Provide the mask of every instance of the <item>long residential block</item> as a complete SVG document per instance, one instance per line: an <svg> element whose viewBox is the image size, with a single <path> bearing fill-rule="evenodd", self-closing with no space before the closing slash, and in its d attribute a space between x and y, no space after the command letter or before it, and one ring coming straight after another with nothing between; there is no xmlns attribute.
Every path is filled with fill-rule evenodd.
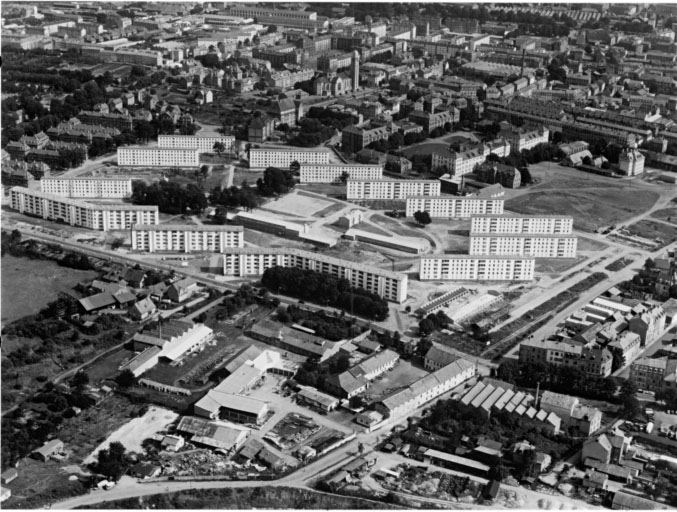
<svg viewBox="0 0 677 512"><path fill-rule="evenodd" d="M452 256L429 257L421 258L419 276L420 280L469 280L492 281L528 281L534 278L535 261L533 257L490 256L486 257L467 255L454 255Z"/></svg>
<svg viewBox="0 0 677 512"><path fill-rule="evenodd" d="M197 167L199 164L199 151L194 148L170 148L148 147L121 147L117 149L117 158L119 166L142 166L155 167L159 166L172 167Z"/></svg>
<svg viewBox="0 0 677 512"><path fill-rule="evenodd" d="M128 229L137 224L158 224L158 207L127 204L95 204L32 190L22 187L13 187L10 192L10 204L12 208L24 214L34 215L49 220L59 221L69 225L104 231Z"/></svg>
<svg viewBox="0 0 677 512"><path fill-rule="evenodd" d="M467 218L479 214L502 214L504 207L504 199L499 199L472 197L442 196L416 196L406 198L406 217L413 217L417 211L424 211L429 213L432 218Z"/></svg>
<svg viewBox="0 0 677 512"><path fill-rule="evenodd" d="M223 252L229 248L244 246L244 230L242 226L227 226L217 225L213 226L181 225L173 225L163 224L161 225L135 225L132 229L132 249L136 251L155 252L161 251L176 252Z"/></svg>
<svg viewBox="0 0 677 512"><path fill-rule="evenodd" d="M345 278L355 287L359 287L376 294L389 301L400 303L407 298L408 279L407 275L385 270L375 267L331 257L313 252L290 248L247 248L229 249L223 256L224 275L243 277L261 275L269 268L277 266L284 267L295 267L333 275L340 278Z"/></svg>
<svg viewBox="0 0 677 512"><path fill-rule="evenodd" d="M43 178L40 181L40 185L41 191L47 194L77 198L124 198L132 196L132 180L128 178Z"/></svg>
<svg viewBox="0 0 677 512"><path fill-rule="evenodd" d="M470 231L473 233L500 234L571 234L573 227L573 218L569 216L529 216L509 214L494 215L490 214L476 215L471 218L471 227Z"/></svg>
<svg viewBox="0 0 677 512"><path fill-rule="evenodd" d="M344 173L348 174L349 178L356 180L380 180L383 175L383 165L368 165L350 164L346 165L340 164L317 164L307 163L300 166L300 179L301 183L332 183L339 182Z"/></svg>
<svg viewBox="0 0 677 512"><path fill-rule="evenodd" d="M197 149L199 153L216 153L214 146L217 143L223 143L225 151L231 151L235 140L235 136L199 136L177 135L158 135L158 147L165 149Z"/></svg>
<svg viewBox="0 0 677 512"><path fill-rule="evenodd" d="M264 169L268 167L276 167L288 169L292 163L297 162L300 164L329 164L329 154L328 150L319 150L295 148L275 147L270 147L266 148L252 148L249 152L249 166L253 169Z"/></svg>
<svg viewBox="0 0 677 512"><path fill-rule="evenodd" d="M439 196L441 192L441 182L438 180L372 180L350 179L347 182L347 199L382 200L405 199L412 196Z"/></svg>
<svg viewBox="0 0 677 512"><path fill-rule="evenodd" d="M513 255L549 258L575 258L577 251L577 237L564 235L552 235L546 236L514 234L503 235L491 234L478 234L471 232L469 255Z"/></svg>

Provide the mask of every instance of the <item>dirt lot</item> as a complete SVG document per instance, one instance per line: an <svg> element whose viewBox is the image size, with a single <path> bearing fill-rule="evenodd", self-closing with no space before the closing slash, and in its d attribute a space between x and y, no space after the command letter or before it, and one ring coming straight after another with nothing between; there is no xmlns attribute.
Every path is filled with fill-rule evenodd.
<svg viewBox="0 0 677 512"><path fill-rule="evenodd" d="M662 239L661 247L668 245L677 240L677 229L673 226L661 222L657 222L645 219L626 227L627 229L632 235L637 236L651 240Z"/></svg>
<svg viewBox="0 0 677 512"><path fill-rule="evenodd" d="M552 274L559 274L569 269L585 260L585 257L581 256L575 258L536 258L535 270L536 272Z"/></svg>
<svg viewBox="0 0 677 512"><path fill-rule="evenodd" d="M506 201L504 209L514 212L530 214L570 215L574 217L574 227L586 231L594 231L600 227L621 223L648 210L658 200L658 193L651 191L628 187L624 189L615 188L607 189L600 189L582 188L576 191L542 191L521 196Z"/></svg>
<svg viewBox="0 0 677 512"><path fill-rule="evenodd" d="M93 271L83 271L62 267L51 260L34 260L27 258L18 258L7 254L1 259L2 283L2 323L7 324L24 316L37 313L51 301L56 300L58 292L72 292L72 289L78 282L95 278L98 274Z"/></svg>
<svg viewBox="0 0 677 512"><path fill-rule="evenodd" d="M653 212L649 215L653 218L660 219L677 225L677 208L665 208Z"/></svg>
<svg viewBox="0 0 677 512"><path fill-rule="evenodd" d="M395 367L380 378L375 380L368 389L368 393L373 399L377 399L394 391L399 388L406 386L426 375L428 372L421 368L414 366L408 361L400 360Z"/></svg>
<svg viewBox="0 0 677 512"><path fill-rule="evenodd" d="M577 246L578 251L587 251L594 252L601 251L609 247L608 245L602 242L585 237L579 236Z"/></svg>
<svg viewBox="0 0 677 512"><path fill-rule="evenodd" d="M265 209L271 211L288 215L292 215L305 218L315 216L316 213L335 206L336 203L330 200L324 200L320 198L298 193L291 193L277 200L268 202L265 206Z"/></svg>
<svg viewBox="0 0 677 512"><path fill-rule="evenodd" d="M121 442L128 451L138 452L142 452L142 441L161 431L178 418L178 414L172 411L152 406L142 417L132 419L110 435L87 456L83 462L86 464L94 461L98 452L103 449L105 449L113 442Z"/></svg>

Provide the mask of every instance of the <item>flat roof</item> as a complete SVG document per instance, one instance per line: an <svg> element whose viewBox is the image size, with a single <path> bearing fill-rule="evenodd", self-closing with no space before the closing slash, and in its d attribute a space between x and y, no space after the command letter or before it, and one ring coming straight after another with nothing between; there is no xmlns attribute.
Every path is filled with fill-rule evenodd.
<svg viewBox="0 0 677 512"><path fill-rule="evenodd" d="M382 235L358 229L350 228L344 233L344 237L355 236L362 237L367 240L371 240L415 249L424 249L427 245L425 239L421 239L417 240L413 237L404 237L398 236L394 237L389 235Z"/></svg>
<svg viewBox="0 0 677 512"><path fill-rule="evenodd" d="M308 148L281 146L264 146L266 147L252 148L251 147L250 152L270 151L274 151L279 152L279 151L290 152L325 153L329 153L329 150L324 148L318 149Z"/></svg>
<svg viewBox="0 0 677 512"><path fill-rule="evenodd" d="M466 259L489 260L515 260L524 261L535 260L536 258L532 256L508 255L455 255L433 256L422 256L421 259L430 260L447 260Z"/></svg>
<svg viewBox="0 0 677 512"><path fill-rule="evenodd" d="M161 224L155 225L141 224L137 224L132 227L132 231L193 231L197 232L201 231L216 232L241 232L244 230L243 226L217 225L205 225L183 224Z"/></svg>
<svg viewBox="0 0 677 512"><path fill-rule="evenodd" d="M461 465L475 469L487 472L491 469L489 466L473 460L432 449L429 449L424 452L425 456Z"/></svg>
<svg viewBox="0 0 677 512"><path fill-rule="evenodd" d="M438 196L420 195L416 195L414 196L410 196L405 199L408 201L414 199L441 200L447 200L470 201L486 201L490 200L499 201L504 201L504 199L493 198L489 198L473 196L460 196L442 195Z"/></svg>
<svg viewBox="0 0 677 512"><path fill-rule="evenodd" d="M440 183L439 180L427 180L423 179L417 180L412 180L400 179L402 180L394 179L348 179L347 183L353 182L360 183L412 183L433 184Z"/></svg>
<svg viewBox="0 0 677 512"><path fill-rule="evenodd" d="M527 215L515 213L507 212L502 214L473 214L471 218L476 218L474 217L483 218L520 218L531 219L546 218L567 219L571 219L573 222L573 217L564 215Z"/></svg>
<svg viewBox="0 0 677 512"><path fill-rule="evenodd" d="M128 181L132 182L132 178L120 177L43 177L40 181Z"/></svg>
<svg viewBox="0 0 677 512"><path fill-rule="evenodd" d="M118 151L123 150L133 150L156 151L191 151L196 152L199 150L196 148L179 147L167 148L163 148L155 146L154 147L142 146L126 146L122 147L118 147Z"/></svg>
<svg viewBox="0 0 677 512"><path fill-rule="evenodd" d="M12 187L11 192L16 192L30 196L46 199L61 203L93 210L110 211L158 211L158 206L154 205L135 205L127 203L109 204L97 204L70 198L58 195L46 193L38 190L34 190L23 187Z"/></svg>
<svg viewBox="0 0 677 512"><path fill-rule="evenodd" d="M577 236L570 234L534 234L518 233L514 234L500 233L484 233L470 232L470 237L481 238L548 238L571 239L577 239Z"/></svg>

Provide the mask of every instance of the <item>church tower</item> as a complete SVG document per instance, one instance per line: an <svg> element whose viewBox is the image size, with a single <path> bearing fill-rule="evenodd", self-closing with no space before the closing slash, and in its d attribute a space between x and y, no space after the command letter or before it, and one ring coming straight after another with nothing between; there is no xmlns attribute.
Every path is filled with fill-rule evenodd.
<svg viewBox="0 0 677 512"><path fill-rule="evenodd" d="M353 92L357 91L359 84L359 65L360 57L359 53L356 49L353 53L351 64L351 70L352 88Z"/></svg>

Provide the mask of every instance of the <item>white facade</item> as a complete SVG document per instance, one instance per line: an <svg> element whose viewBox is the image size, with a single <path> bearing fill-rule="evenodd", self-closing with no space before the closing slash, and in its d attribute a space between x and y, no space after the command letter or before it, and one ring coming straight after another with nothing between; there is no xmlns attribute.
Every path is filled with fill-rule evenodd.
<svg viewBox="0 0 677 512"><path fill-rule="evenodd" d="M419 280L470 280L493 281L526 281L533 280L534 276L535 261L533 257L497 257L455 256L427 257L420 260Z"/></svg>
<svg viewBox="0 0 677 512"><path fill-rule="evenodd" d="M635 176L644 172L645 157L637 150L635 145L635 147L629 149L625 149L619 156L619 169L627 176Z"/></svg>
<svg viewBox="0 0 677 512"><path fill-rule="evenodd" d="M387 300L399 303L403 302L407 296L408 278L406 274L401 274L366 265L331 257L316 253L292 248L243 248L228 250L224 255L224 275L243 277L261 275L269 268L276 266L302 268L347 279L355 287L360 287L370 292L377 294Z"/></svg>
<svg viewBox="0 0 677 512"><path fill-rule="evenodd" d="M49 194L68 197L81 198L124 198L132 196L132 180L127 178L43 178L40 181L40 187L42 192Z"/></svg>
<svg viewBox="0 0 677 512"><path fill-rule="evenodd" d="M411 196L439 196L441 192L441 182L437 180L361 180L357 179L353 180L349 179L347 182L347 199L363 199L367 200L390 199L404 199Z"/></svg>
<svg viewBox="0 0 677 512"><path fill-rule="evenodd" d="M268 167L276 167L284 169L288 169L293 162L297 162L300 164L329 164L329 152L326 150L301 149L277 148L270 147L266 148L253 148L249 150L249 166L253 169L264 169Z"/></svg>
<svg viewBox="0 0 677 512"><path fill-rule="evenodd" d="M528 216L504 214L502 215L476 215L471 218L471 233L475 233L480 234L484 233L509 234L571 234L573 227L573 218L569 216Z"/></svg>
<svg viewBox="0 0 677 512"><path fill-rule="evenodd" d="M44 219L59 221L72 226L78 226L103 231L129 229L136 224L158 224L158 206L145 206L125 204L104 205L94 204L32 190L22 187L13 187L10 192L11 207L21 213L38 216Z"/></svg>
<svg viewBox="0 0 677 512"><path fill-rule="evenodd" d="M242 226L208 226L186 225L173 225L163 224L161 225L137 225L132 228L132 249L136 251L155 252L161 251L184 252L223 252L228 248L244 246L244 235Z"/></svg>
<svg viewBox="0 0 677 512"><path fill-rule="evenodd" d="M175 135L158 135L158 147L165 149L195 149L200 153L216 153L213 146L218 142L222 143L225 147L225 151L231 151L235 142L235 136L215 136L211 137L199 136Z"/></svg>
<svg viewBox="0 0 677 512"><path fill-rule="evenodd" d="M477 146L460 152L452 151L444 155L439 153L433 152L432 157L432 167L435 168L440 166L447 165L454 176L460 176L474 172L476 167L484 163L490 154L494 154L499 157L504 157L509 155L511 151L511 147L510 143L504 140L500 140L482 144Z"/></svg>
<svg viewBox="0 0 677 512"><path fill-rule="evenodd" d="M199 164L199 153L198 149L182 148L132 147L121 147L117 149L117 158L119 166L142 166L155 167L159 166L172 167L197 167Z"/></svg>
<svg viewBox="0 0 677 512"><path fill-rule="evenodd" d="M346 165L340 164L317 164L307 163L300 166L300 183L333 183L339 181L344 172L348 174L352 179L359 180L378 180L382 179L383 173L383 165L366 165L350 164Z"/></svg>
<svg viewBox="0 0 677 512"><path fill-rule="evenodd" d="M425 211L429 213L432 218L467 218L477 214L502 214L504 206L504 199L489 199L473 197L441 196L419 196L406 198L406 217L413 217L414 213L418 211Z"/></svg>
<svg viewBox="0 0 677 512"><path fill-rule="evenodd" d="M577 244L577 238L565 235L540 236L534 235L497 235L493 234L481 235L471 233L469 255L515 255L548 258L576 258Z"/></svg>
<svg viewBox="0 0 677 512"><path fill-rule="evenodd" d="M423 238L403 237L377 234L357 229L351 228L343 236L347 239L360 241L393 249L409 253L420 254L425 252L430 246L429 242Z"/></svg>

